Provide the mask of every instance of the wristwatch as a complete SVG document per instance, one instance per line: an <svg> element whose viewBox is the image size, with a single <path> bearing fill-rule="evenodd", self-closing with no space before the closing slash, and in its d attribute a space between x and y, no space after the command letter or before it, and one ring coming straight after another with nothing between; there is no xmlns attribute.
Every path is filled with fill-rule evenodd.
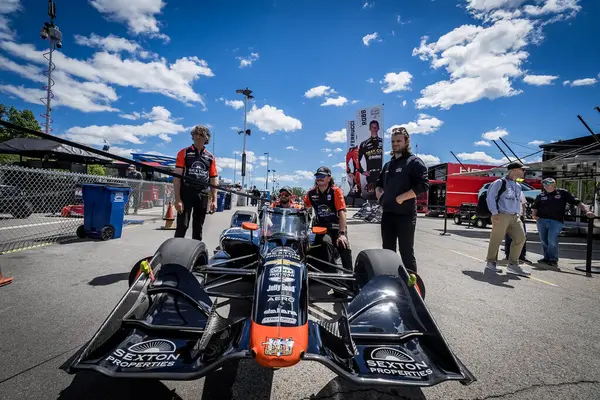
<svg viewBox="0 0 600 400"><path fill-rule="evenodd" d="M340 230L339 230L338 233L340 235L344 235L345 237L346 233L347 232Z"/></svg>

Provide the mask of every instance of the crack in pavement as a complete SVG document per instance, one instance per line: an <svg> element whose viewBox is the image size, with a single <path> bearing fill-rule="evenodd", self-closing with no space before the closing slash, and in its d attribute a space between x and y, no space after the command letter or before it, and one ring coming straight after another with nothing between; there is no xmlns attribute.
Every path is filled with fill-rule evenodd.
<svg viewBox="0 0 600 400"><path fill-rule="evenodd" d="M579 380L579 381L551 383L532 384L532 385L522 388L518 389L514 391L500 394L490 395L483 397L478 397L469 399L465 399L461 398L456 400L480 400L497 399L516 394L533 390L534 389L548 387L574 386L582 384L600 384L600 381L592 380Z"/></svg>
<svg viewBox="0 0 600 400"><path fill-rule="evenodd" d="M301 400L320 400L335 399L339 395L353 394L364 393L376 393L388 396L393 397L400 400L411 400L410 397L401 396L387 392L375 389L354 389L356 390L342 391L335 391L328 395L319 396L311 395L312 396L302 398Z"/></svg>

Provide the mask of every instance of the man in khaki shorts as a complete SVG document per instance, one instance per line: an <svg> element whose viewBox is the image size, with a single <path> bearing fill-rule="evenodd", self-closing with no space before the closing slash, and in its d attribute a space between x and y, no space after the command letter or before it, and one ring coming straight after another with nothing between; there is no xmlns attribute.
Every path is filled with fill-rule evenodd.
<svg viewBox="0 0 600 400"><path fill-rule="evenodd" d="M488 248L486 269L495 272L501 271L497 266L498 253L500 245L507 233L512 239L509 254L509 262L506 272L519 275L529 276L530 272L524 269L519 266L519 256L526 240L523 226L520 219L521 207L521 193L522 189L517 179L524 177L526 167L517 161L507 166L508 172L507 176L497 180L489 187L487 195L487 205L492 214L492 230Z"/></svg>

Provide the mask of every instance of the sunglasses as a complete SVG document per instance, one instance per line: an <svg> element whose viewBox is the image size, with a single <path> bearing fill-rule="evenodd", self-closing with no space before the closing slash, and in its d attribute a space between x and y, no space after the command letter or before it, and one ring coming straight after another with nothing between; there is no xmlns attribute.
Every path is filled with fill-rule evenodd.
<svg viewBox="0 0 600 400"><path fill-rule="evenodd" d="M314 176L318 179L324 179L330 175L324 174L318 174Z"/></svg>

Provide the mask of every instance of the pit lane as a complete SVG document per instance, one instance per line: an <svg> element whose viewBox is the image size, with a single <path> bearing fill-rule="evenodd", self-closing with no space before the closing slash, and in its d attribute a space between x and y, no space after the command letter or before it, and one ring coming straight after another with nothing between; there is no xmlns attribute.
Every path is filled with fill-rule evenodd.
<svg viewBox="0 0 600 400"><path fill-rule="evenodd" d="M122 399L141 398L164 399L225 399L230 390L233 399L425 399L476 399L493 398L516 399L596 399L600 390L599 298L600 276L587 277L571 268L584 261L568 257L561 261L561 269L530 268L536 280L502 274L493 276L482 271L490 231L448 225L451 236L440 236L444 221L437 219L419 218L415 245L420 272L427 286L427 305L453 350L479 379L468 388L454 382L420 390L397 390L360 388L350 385L319 364L304 362L293 368L268 371L249 361L214 374L206 379L188 382L114 381L96 374L68 375L57 368L91 337L124 292L130 266L140 258L153 252L173 231L159 231L162 221L127 228L121 239L107 242L77 241L0 256L3 272L16 280L0 290L0 399ZM379 225L353 222L348 229L354 256L363 248L380 248ZM205 227L205 240L210 251L216 246L218 235L228 224L232 212L228 211L208 217ZM529 259L537 260L536 247L532 242L529 246Z"/></svg>

